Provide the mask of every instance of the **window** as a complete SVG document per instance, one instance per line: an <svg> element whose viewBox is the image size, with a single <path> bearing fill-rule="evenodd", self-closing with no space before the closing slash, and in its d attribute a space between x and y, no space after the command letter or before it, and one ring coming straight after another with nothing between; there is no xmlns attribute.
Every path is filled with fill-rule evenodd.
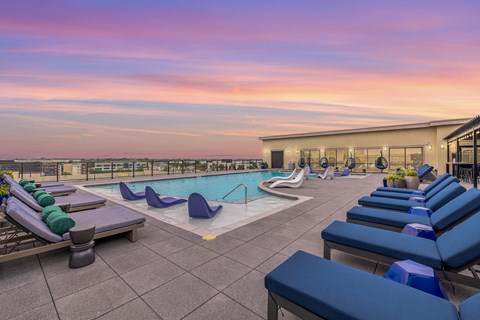
<svg viewBox="0 0 480 320"><path fill-rule="evenodd" d="M414 147L408 148L390 148L390 157L389 155L390 162L390 169L394 170L398 168L403 168L408 167L419 168L423 163L423 148L419 147Z"/></svg>

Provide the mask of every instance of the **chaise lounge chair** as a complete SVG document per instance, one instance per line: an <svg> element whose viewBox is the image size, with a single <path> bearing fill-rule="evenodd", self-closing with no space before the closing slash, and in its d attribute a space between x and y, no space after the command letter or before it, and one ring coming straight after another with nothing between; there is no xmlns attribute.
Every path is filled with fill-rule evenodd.
<svg viewBox="0 0 480 320"><path fill-rule="evenodd" d="M51 194L53 196L63 196L72 194L76 192L78 188L71 186L65 185L57 186L59 185L55 186L52 185L48 187L39 187L36 183L37 189L34 191L40 190L44 190ZM6 182L11 186L18 186L19 188L23 188L19 183L7 175L2 176Z"/></svg>
<svg viewBox="0 0 480 320"><path fill-rule="evenodd" d="M78 194L66 196L56 197L55 200L55 205L65 207L64 211L72 212L85 210L90 209L98 208L105 205L106 199L100 197L89 193L82 194ZM24 190L21 186L12 185L10 188L10 193L17 198L27 205L32 209L38 212L42 211L43 207L40 206L32 195Z"/></svg>
<svg viewBox="0 0 480 320"><path fill-rule="evenodd" d="M135 200L140 200L145 199L146 195L145 192L133 192L124 182L120 182L119 185L120 190L122 197L126 200L134 201Z"/></svg>
<svg viewBox="0 0 480 320"><path fill-rule="evenodd" d="M480 190L475 188L471 188L438 209L429 216L425 215L405 214L405 213L382 209L378 209L358 206L354 207L347 212L347 222L366 225L383 229L397 231L401 231L407 224L416 223L431 226L436 233L441 233L449 229L480 210Z"/></svg>
<svg viewBox="0 0 480 320"><path fill-rule="evenodd" d="M304 178L306 174L306 169L302 169L297 175L294 179L286 181L277 181L271 184L270 188L282 187L299 188L303 183Z"/></svg>
<svg viewBox="0 0 480 320"><path fill-rule="evenodd" d="M378 187L376 191L388 192L401 193L406 193L411 194L415 192L420 192L427 193L432 189L449 177L451 177L451 175L447 173L445 173L439 177L434 181L422 190L414 189L397 188L391 187ZM459 182L460 181L456 178L455 177L455 182Z"/></svg>
<svg viewBox="0 0 480 320"><path fill-rule="evenodd" d="M148 205L154 207L159 208L163 208L167 207L186 202L188 200L179 198L169 197L160 198L158 194L149 186L148 185L145 189L146 199Z"/></svg>
<svg viewBox="0 0 480 320"><path fill-rule="evenodd" d="M6 220L19 229L8 238L0 243L5 247L0 252L0 263L12 260L46 252L72 245L69 232L60 235L53 233L41 219L40 215L22 202L14 197L10 197L7 203L5 214ZM126 233L130 241L136 241L138 228L144 227L145 217L133 211L122 206L109 206L102 208L69 214L77 226L91 225L95 226L95 232L94 239L106 237L117 234ZM36 240L43 244L42 246L34 247L29 246L23 247L25 243L31 243ZM15 244L9 248L9 244ZM18 231L23 231L23 235Z"/></svg>
<svg viewBox="0 0 480 320"><path fill-rule="evenodd" d="M281 176L275 177L273 177L267 180L266 183L272 183L276 181L282 181L291 180L295 177L296 171L296 169L294 169L290 175L286 177Z"/></svg>
<svg viewBox="0 0 480 320"><path fill-rule="evenodd" d="M208 219L213 217L222 209L222 205L216 206L210 206L202 195L197 193L191 193L188 199L188 209L190 218L195 218Z"/></svg>
<svg viewBox="0 0 480 320"><path fill-rule="evenodd" d="M333 179L334 176L334 174L335 176L333 167L329 167L331 166L327 167L323 173L319 173L317 176L318 178L325 179Z"/></svg>
<svg viewBox="0 0 480 320"><path fill-rule="evenodd" d="M446 300L402 284L309 254L299 250L265 277L265 287L268 291L268 311L267 320L277 320L279 307L284 308L300 318L304 319L353 320L384 320L388 319L407 320L432 319L439 320L477 320L480 313L480 294L475 295L461 303L458 312L453 304Z"/></svg>
<svg viewBox="0 0 480 320"><path fill-rule="evenodd" d="M390 264L397 260L412 260L436 269L437 276L444 279L474 287L480 288L480 279L459 274L458 272L468 269L476 276L475 271L471 267L480 261L480 216L479 212L443 234L434 241L428 239L381 229L339 221L335 221L322 231L321 235L324 241L324 258L330 259L332 249L334 249L386 264Z"/></svg>
<svg viewBox="0 0 480 320"><path fill-rule="evenodd" d="M431 209L432 211L436 211L442 206L467 190L456 182L449 184L449 185L425 202L421 201L408 200L394 199L378 197L361 197L358 201L359 204L366 207L372 207L395 210L407 212L413 207L423 207Z"/></svg>
<svg viewBox="0 0 480 320"><path fill-rule="evenodd" d="M434 167L427 164L424 164L423 166L418 169L417 174L418 172L418 177L422 180L433 171ZM434 178L431 179L434 180L436 179L432 173L430 176Z"/></svg>
<svg viewBox="0 0 480 320"><path fill-rule="evenodd" d="M437 184L426 192L422 191L418 191L410 193L401 193L385 191L376 191L372 192L370 196L374 197L378 197L394 199L409 200L410 197L420 196L425 198L425 200L428 200L436 194L452 183L457 182L458 179L452 176L450 176L442 181L441 183Z"/></svg>

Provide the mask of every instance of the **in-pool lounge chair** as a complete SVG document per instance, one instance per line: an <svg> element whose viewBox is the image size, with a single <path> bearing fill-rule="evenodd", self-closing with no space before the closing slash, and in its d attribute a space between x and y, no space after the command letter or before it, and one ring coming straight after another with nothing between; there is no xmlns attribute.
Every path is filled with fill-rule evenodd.
<svg viewBox="0 0 480 320"><path fill-rule="evenodd" d="M187 201L186 199L177 198L173 197L168 197L160 198L160 196L149 186L148 185L145 189L146 199L148 205L154 207L159 208L163 208L172 206L178 204L183 203Z"/></svg>
<svg viewBox="0 0 480 320"><path fill-rule="evenodd" d="M387 198L367 196L369 197L361 197L358 201L359 204L366 207L373 207L407 212L413 207L423 207L431 209L433 212L467 190L464 187L455 182L445 187L445 188L436 194L427 201L421 202L410 200L393 199Z"/></svg>
<svg viewBox="0 0 480 320"><path fill-rule="evenodd" d="M273 177L267 180L266 183L272 183L278 181L283 181L290 180L294 179L296 173L296 169L294 169L290 175L286 177L281 176L275 177Z"/></svg>
<svg viewBox="0 0 480 320"><path fill-rule="evenodd" d="M331 180L335 176L333 167L329 166L330 167L327 167L323 173L319 173L317 176L318 178L325 179L329 179Z"/></svg>
<svg viewBox="0 0 480 320"><path fill-rule="evenodd" d="M280 306L302 319L353 320L385 320L389 319L406 320L432 319L437 320L477 320L480 313L480 294L475 295L461 303L458 312L454 305L446 300L402 284L309 254L299 250L265 277L265 287L268 291L268 309L267 320L277 320Z"/></svg>
<svg viewBox="0 0 480 320"><path fill-rule="evenodd" d="M366 225L383 229L397 231L401 231L407 224L416 223L431 226L436 233L442 233L449 229L480 210L480 190L475 188L471 188L438 209L429 216L425 215L405 214L405 213L382 209L355 206L347 212L347 222Z"/></svg>
<svg viewBox="0 0 480 320"><path fill-rule="evenodd" d="M3 247L0 251L0 263L57 249L70 246L72 243L68 232L61 235L53 233L46 224L41 219L40 215L22 202L14 197L9 197L5 211L5 219L19 230L11 234L7 244L4 239L1 243ZM106 237L113 235L125 233L130 241L136 241L138 228L144 227L145 217L129 209L122 206L109 206L102 208L69 214L77 226L91 225L95 226L95 232L94 239ZM28 246L24 246L24 244L30 244L36 240L44 245L34 247ZM15 245L13 247L8 245L8 243Z"/></svg>
<svg viewBox="0 0 480 320"><path fill-rule="evenodd" d="M37 185L37 190L44 190L51 194L53 196L63 196L72 194L76 192L78 188L71 186L67 185L55 186L52 185L47 187L40 187ZM21 188L23 188L19 183L10 177L6 175L2 176L6 182L11 186L17 186Z"/></svg>
<svg viewBox="0 0 480 320"><path fill-rule="evenodd" d="M192 218L209 219L213 217L222 209L222 205L216 206L210 206L202 195L197 193L191 193L188 199L188 208L189 216Z"/></svg>
<svg viewBox="0 0 480 320"><path fill-rule="evenodd" d="M431 183L422 190L414 189L399 188L389 187L378 187L376 191L388 192L403 193L411 194L415 192L416 193L427 193L432 189L449 177L451 177L450 173L445 173L437 178L436 180ZM459 182L458 178L457 180L456 178L455 182Z"/></svg>
<svg viewBox="0 0 480 320"><path fill-rule="evenodd" d="M294 179L286 181L277 181L271 184L270 187L271 188L281 187L298 188L303 184L303 181L306 174L308 175L306 169L302 169L297 175Z"/></svg>
<svg viewBox="0 0 480 320"><path fill-rule="evenodd" d="M120 182L119 185L120 190L122 197L126 200L134 201L135 200L140 200L145 199L146 195L144 191L140 192L133 192L124 182Z"/></svg>
<svg viewBox="0 0 480 320"><path fill-rule="evenodd" d="M382 263L390 264L397 260L411 260L434 268L438 277L474 287L480 288L480 279L460 274L458 272L468 269L476 276L475 270L471 267L480 262L480 213L477 213L443 234L434 241L428 239L392 231L379 229L367 226L338 221L335 221L322 231L322 237L324 241L324 258L330 259L332 249L341 251Z"/></svg>
<svg viewBox="0 0 480 320"><path fill-rule="evenodd" d="M458 179L452 176L450 176L442 181L441 183L437 184L426 192L420 191L409 193L401 193L385 191L376 191L372 192L370 196L375 197L389 198L392 199L408 200L412 197L418 196L423 197L428 200L436 194L442 190L450 184L458 181Z"/></svg>
<svg viewBox="0 0 480 320"><path fill-rule="evenodd" d="M335 172L334 175L336 177L340 177L349 176L351 171L347 166L346 168L344 168L342 172Z"/></svg>
<svg viewBox="0 0 480 320"><path fill-rule="evenodd" d="M55 197L55 205L63 207L64 211L72 212L98 208L105 205L106 199L100 197L89 193L84 193L82 194L76 194L67 196ZM38 212L41 212L43 208L40 206L32 195L24 190L20 185L10 185L10 193L16 197L27 205L32 209Z"/></svg>

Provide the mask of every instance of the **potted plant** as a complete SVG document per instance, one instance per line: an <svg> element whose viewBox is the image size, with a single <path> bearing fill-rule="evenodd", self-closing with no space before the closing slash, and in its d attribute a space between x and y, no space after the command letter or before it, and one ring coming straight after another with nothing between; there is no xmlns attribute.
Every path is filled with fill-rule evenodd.
<svg viewBox="0 0 480 320"><path fill-rule="evenodd" d="M389 174L384 177L384 180L386 180L387 184L386 186L389 187L394 187L394 180L396 179L397 175L398 174L392 173Z"/></svg>
<svg viewBox="0 0 480 320"><path fill-rule="evenodd" d="M398 171L396 174L396 176L394 182L394 186L397 188L406 188L405 176L405 172L403 171Z"/></svg>
<svg viewBox="0 0 480 320"><path fill-rule="evenodd" d="M404 170L405 173L405 177L406 187L410 189L418 189L418 188L420 184L420 179L419 179L417 171L413 169L409 168Z"/></svg>
<svg viewBox="0 0 480 320"><path fill-rule="evenodd" d="M9 176L13 179L13 172L11 171L5 170L1 170L0 173L0 184L3 183L3 175L5 174Z"/></svg>
<svg viewBox="0 0 480 320"><path fill-rule="evenodd" d="M3 204L4 200L6 200L9 196L9 186L6 184L0 184L0 205Z"/></svg>

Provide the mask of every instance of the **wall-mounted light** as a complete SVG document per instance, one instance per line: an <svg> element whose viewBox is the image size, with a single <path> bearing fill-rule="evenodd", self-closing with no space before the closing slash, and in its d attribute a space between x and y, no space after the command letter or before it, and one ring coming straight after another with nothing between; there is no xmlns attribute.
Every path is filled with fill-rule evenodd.
<svg viewBox="0 0 480 320"><path fill-rule="evenodd" d="M289 154L290 154L291 150L290 152L290 149L286 149L286 153Z"/></svg>
<svg viewBox="0 0 480 320"><path fill-rule="evenodd" d="M432 145L430 143L428 146L428 150L432 150Z"/></svg>
<svg viewBox="0 0 480 320"><path fill-rule="evenodd" d="M445 149L445 146L442 142L440 146L440 147L442 150Z"/></svg>
<svg viewBox="0 0 480 320"><path fill-rule="evenodd" d="M383 151L385 151L385 152L389 149L386 147L387 146L383 147Z"/></svg>

